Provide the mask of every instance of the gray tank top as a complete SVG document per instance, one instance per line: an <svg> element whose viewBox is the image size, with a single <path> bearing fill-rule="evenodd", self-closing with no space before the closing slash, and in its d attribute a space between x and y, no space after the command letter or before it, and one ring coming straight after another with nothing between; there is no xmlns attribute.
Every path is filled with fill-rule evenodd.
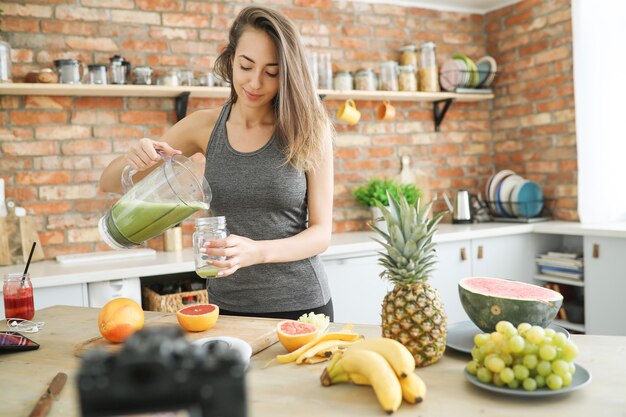
<svg viewBox="0 0 626 417"><path fill-rule="evenodd" d="M306 175L284 162L284 158L277 146L274 136L262 148L250 153L239 152L231 147L227 136L226 125L232 105L227 103L223 108L207 145L205 176L212 190L211 213L215 216L225 216L230 233L256 240L270 240L290 237L306 229L308 212ZM325 305L331 299L326 274L318 255L301 261L255 265L240 269L229 277L208 279L209 301L224 309L239 312L265 313L311 309Z"/></svg>

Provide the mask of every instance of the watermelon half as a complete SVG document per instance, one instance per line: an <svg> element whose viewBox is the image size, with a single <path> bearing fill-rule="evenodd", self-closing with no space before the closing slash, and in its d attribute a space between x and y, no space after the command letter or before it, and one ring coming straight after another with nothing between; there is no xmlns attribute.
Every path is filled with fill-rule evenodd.
<svg viewBox="0 0 626 417"><path fill-rule="evenodd" d="M478 277L469 277L461 280L458 285L460 298L463 308L473 322L484 332L493 332L498 321L505 320L516 326L520 323L525 322L543 327L548 326L556 316L563 302L563 296L558 292L532 284L498 278Z"/></svg>

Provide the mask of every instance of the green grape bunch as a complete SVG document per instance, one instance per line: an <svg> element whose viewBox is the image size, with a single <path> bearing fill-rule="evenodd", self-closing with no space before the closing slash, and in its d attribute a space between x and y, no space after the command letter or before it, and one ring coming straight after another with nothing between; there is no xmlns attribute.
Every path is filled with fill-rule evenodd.
<svg viewBox="0 0 626 417"><path fill-rule="evenodd" d="M476 376L478 380L484 383L512 389L523 389L527 391L532 391L546 387L551 390L558 390L570 385L576 369L574 362L578 352L577 346L563 333L558 333L551 329L546 329L526 323L521 323L516 327L508 321L499 321L496 326L496 331L489 333L479 333L474 336L474 346L471 351L472 359L466 366L467 372Z"/></svg>

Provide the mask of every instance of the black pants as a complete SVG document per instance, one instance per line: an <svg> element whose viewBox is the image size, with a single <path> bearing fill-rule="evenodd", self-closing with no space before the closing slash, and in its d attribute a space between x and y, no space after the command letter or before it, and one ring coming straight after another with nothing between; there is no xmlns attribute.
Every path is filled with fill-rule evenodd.
<svg viewBox="0 0 626 417"><path fill-rule="evenodd" d="M297 320L301 315L313 312L316 314L323 314L329 317L332 323L334 320L334 311L332 302L332 298L326 305L312 309L308 309L293 311L276 312L266 313L237 312L220 309L220 314L235 316L244 316L268 318L290 319Z"/></svg>

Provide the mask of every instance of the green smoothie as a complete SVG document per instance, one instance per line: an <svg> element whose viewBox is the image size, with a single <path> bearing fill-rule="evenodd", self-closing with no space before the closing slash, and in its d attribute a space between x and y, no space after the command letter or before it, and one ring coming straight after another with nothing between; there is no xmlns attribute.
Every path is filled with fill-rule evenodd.
<svg viewBox="0 0 626 417"><path fill-rule="evenodd" d="M196 269L196 272L199 277L204 278L211 278L216 277L219 271L224 269L225 268L220 268L213 266L203 266L203 267Z"/></svg>
<svg viewBox="0 0 626 417"><path fill-rule="evenodd" d="M116 203L108 213L106 219L106 226L113 239L125 246L131 246L139 244L158 235L167 229L179 223L196 212L202 210L208 210L208 205L203 202L197 202L187 205L181 202L167 202L159 203L128 199L122 199Z"/></svg>

